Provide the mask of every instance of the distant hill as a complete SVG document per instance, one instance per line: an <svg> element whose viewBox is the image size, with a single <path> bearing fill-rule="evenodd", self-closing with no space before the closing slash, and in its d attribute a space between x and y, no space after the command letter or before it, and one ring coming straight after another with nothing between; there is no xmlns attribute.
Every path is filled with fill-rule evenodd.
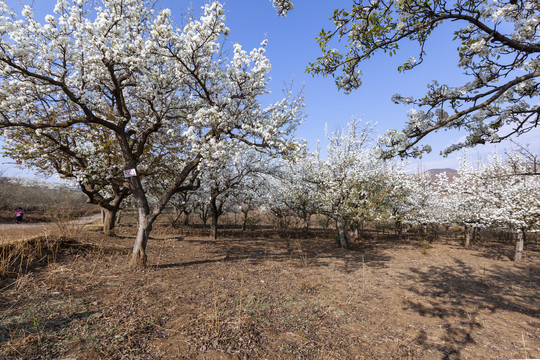
<svg viewBox="0 0 540 360"><path fill-rule="evenodd" d="M456 169L448 168L440 168L438 169L431 169L424 171L427 173L434 175L442 173L452 174L457 173L457 171Z"/></svg>
<svg viewBox="0 0 540 360"><path fill-rule="evenodd" d="M455 177L459 175L458 174L457 170L450 168L438 168L436 169L430 169L425 171L425 174L428 174L433 181L435 181L438 175L441 174L446 173L446 177L448 178L451 183Z"/></svg>
<svg viewBox="0 0 540 360"><path fill-rule="evenodd" d="M79 189L77 186L64 183L55 182L39 179L34 178L12 177L0 177L0 182L4 182L12 184L16 184L21 186L32 187L44 188L49 189L74 190L78 191Z"/></svg>

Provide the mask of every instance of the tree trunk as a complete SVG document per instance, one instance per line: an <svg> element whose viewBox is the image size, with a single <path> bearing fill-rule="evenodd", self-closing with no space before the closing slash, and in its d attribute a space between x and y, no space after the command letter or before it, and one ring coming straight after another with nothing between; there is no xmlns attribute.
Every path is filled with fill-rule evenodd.
<svg viewBox="0 0 540 360"><path fill-rule="evenodd" d="M248 216L249 211L243 211L243 220L242 231L246 231L247 228Z"/></svg>
<svg viewBox="0 0 540 360"><path fill-rule="evenodd" d="M310 224L311 214L307 214L304 219L305 224L304 231L307 233L308 232L310 228Z"/></svg>
<svg viewBox="0 0 540 360"><path fill-rule="evenodd" d="M183 169L177 176L151 209L144 189L140 177L136 175L129 178L130 188L133 196L137 205L139 215L138 220L138 228L137 237L134 245L130 262L130 267L146 267L147 263L147 259L146 248L151 230L154 222L164 209L172 197L181 190L186 191L193 189L193 182L184 186L185 179L196 169L200 161L201 157L197 156L196 158L186 164ZM136 169L137 164L131 147L127 138L121 132L118 136L125 161L125 167L128 169Z"/></svg>
<svg viewBox="0 0 540 360"><path fill-rule="evenodd" d="M114 230L116 222L117 215L118 209L115 208L109 209L102 208L102 212L103 216L102 218L103 228L103 233L108 236L114 235Z"/></svg>
<svg viewBox="0 0 540 360"><path fill-rule="evenodd" d="M396 220L394 226L395 224L395 229L396 235L398 235L401 239L403 232L403 226L401 220Z"/></svg>
<svg viewBox="0 0 540 360"><path fill-rule="evenodd" d="M171 225L174 228L176 228L177 221L179 220L180 216L182 216L182 212L177 212L175 218L172 220Z"/></svg>
<svg viewBox="0 0 540 360"><path fill-rule="evenodd" d="M471 239L473 231L473 227L472 227L469 225L465 225L465 235L463 244L465 248L467 248L469 247L471 243Z"/></svg>
<svg viewBox="0 0 540 360"><path fill-rule="evenodd" d="M199 216L203 223L203 227L206 228L208 219L209 212L208 209L203 206L201 206Z"/></svg>
<svg viewBox="0 0 540 360"><path fill-rule="evenodd" d="M210 233L211 237L215 240L217 240L218 234L218 226L219 210L216 203L216 198L211 198L210 203L211 220Z"/></svg>
<svg viewBox="0 0 540 360"><path fill-rule="evenodd" d="M157 213L150 217L150 207L140 179L138 176L130 177L130 181L132 189L132 193L138 208L138 228L136 240L133 248L132 257L130 261L130 267L146 267L147 261L146 247L152 227L153 222L159 214L159 208ZM136 168L134 166L127 168Z"/></svg>
<svg viewBox="0 0 540 360"><path fill-rule="evenodd" d="M353 241L357 241L358 237L358 230L359 228L357 224L355 224L351 226L350 232L348 238L349 242L355 240Z"/></svg>
<svg viewBox="0 0 540 360"><path fill-rule="evenodd" d="M147 259L146 248L150 233L152 229L153 221L149 219L149 215L144 208L139 208L139 212L138 227L137 235L131 258L130 265L132 267L146 267L147 263Z"/></svg>
<svg viewBox="0 0 540 360"><path fill-rule="evenodd" d="M217 240L218 236L218 216L213 214L212 213L211 225L210 229L210 233L211 237L215 240Z"/></svg>
<svg viewBox="0 0 540 360"><path fill-rule="evenodd" d="M345 249L349 249L349 243L347 235L347 231L346 226L344 222L340 220L336 221L336 225L338 232L339 239L341 247Z"/></svg>
<svg viewBox="0 0 540 360"><path fill-rule="evenodd" d="M113 187L114 195L112 200L103 198L95 189L94 185L86 183L81 186L82 191L88 198L87 202L89 203L98 205L101 209L102 217L103 231L105 235L112 235L115 225L119 222L120 218L118 215L123 200L129 195L130 191L128 188L124 187L120 189Z"/></svg>
<svg viewBox="0 0 540 360"><path fill-rule="evenodd" d="M519 262L522 260L522 256L524 245L524 231L521 229L519 229L516 235L516 246L515 250L514 259L515 262Z"/></svg>
<svg viewBox="0 0 540 360"><path fill-rule="evenodd" d="M472 240L477 243L480 241L480 228L478 227L474 227L473 229L473 233Z"/></svg>

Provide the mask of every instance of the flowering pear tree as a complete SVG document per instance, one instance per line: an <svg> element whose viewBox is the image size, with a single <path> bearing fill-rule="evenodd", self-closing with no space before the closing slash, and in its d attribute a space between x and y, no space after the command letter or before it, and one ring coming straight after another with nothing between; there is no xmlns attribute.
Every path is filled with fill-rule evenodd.
<svg viewBox="0 0 540 360"><path fill-rule="evenodd" d="M432 194L433 189L427 175L423 173L416 175L405 173L402 166L394 175L395 180L394 187L392 192L393 196L388 199L388 219L394 221L396 232L401 236L404 224L416 225L426 223L427 214L432 214L432 209L428 209L426 205L431 204L430 198Z"/></svg>
<svg viewBox="0 0 540 360"><path fill-rule="evenodd" d="M482 201L480 196L483 189L482 184L470 159L465 156L460 160L460 164L457 175L450 180L445 174L440 174L438 180L438 185L441 201L445 209L446 218L447 223L452 223L460 225L464 227L465 234L463 244L465 247L469 247L472 241L478 234L481 229L489 225L489 221L485 216L486 204Z"/></svg>
<svg viewBox="0 0 540 360"><path fill-rule="evenodd" d="M46 135L56 131L77 129L87 140L79 145L91 147L97 131L106 133L121 160L121 169L130 170L129 187L138 209L138 230L131 262L133 266L146 264L146 247L153 224L174 194L191 189L192 176L204 159L210 159L210 154L226 154L232 143L242 142L256 149L270 153L294 152L297 146L290 136L301 119L302 100L287 92L282 100L263 108L258 99L266 93L270 66L263 46L248 53L235 43L231 60L222 57L221 40L228 34L223 7L218 1L204 6L200 20L190 19L182 29L176 27L168 9L156 13L146 0L103 0L98 2L57 0L53 15L47 15L44 25L35 20L31 6L24 6L21 20L9 8L4 0L0 0L0 88L3 95L0 99L0 128L9 129L28 128ZM161 194L149 196L150 178L142 176L141 171L161 151L166 151L170 159L174 159L177 169L167 181L167 187ZM114 169L107 168L101 177L113 176ZM63 116L55 116L57 108L63 108Z"/></svg>
<svg viewBox="0 0 540 360"><path fill-rule="evenodd" d="M525 146L515 142L513 142L516 147L517 148L507 154L506 162L508 162L508 165L512 168L515 175L540 175L540 154L535 152L530 149L528 145Z"/></svg>
<svg viewBox="0 0 540 360"><path fill-rule="evenodd" d="M317 40L323 54L308 66L308 71L314 74L333 76L338 88L348 93L361 86L361 65L379 53L394 55L399 51L399 46L411 40L418 43L418 52L397 68L400 72L410 70L422 64L426 53L426 44L435 30L445 23L452 23L455 28L453 35L459 57L458 66L469 79L460 86L454 87L434 81L428 85L428 92L420 98L398 95L393 96L394 102L413 105L414 109L408 115L409 119L401 131L388 131L386 142L388 155L419 155L423 152L432 150L428 145L420 146L419 142L429 134L442 129L461 129L468 132L466 139L447 148L445 154L462 148L490 142L494 143L525 133L538 126L540 119L540 107L538 103L540 68L540 2L533 0L506 1L476 0L461 2L410 0L401 1L387 0L355 0L349 9L336 9L332 17L335 27L321 32Z"/></svg>
<svg viewBox="0 0 540 360"><path fill-rule="evenodd" d="M461 161L457 176L450 181L445 177L440 177L438 184L440 197L440 201L444 206L448 223L463 225L465 229L465 238L464 245L468 247L473 236L482 228L489 227L505 229L517 233L515 260L520 261L523 248L523 238L526 232L539 229L540 225L540 183L538 176L530 176L531 165L523 155L517 152L510 152L505 159L496 154L489 157L488 161L474 166L470 160L464 157Z"/></svg>
<svg viewBox="0 0 540 360"><path fill-rule="evenodd" d="M195 203L191 200L195 197L195 192L189 191L184 192L180 192L174 195L171 199L170 204L174 209L175 215L171 222L171 226L176 227L180 216L184 215L183 225L185 226L189 225L190 221L190 216L195 210Z"/></svg>
<svg viewBox="0 0 540 360"><path fill-rule="evenodd" d="M274 222L275 226L282 229L289 227L291 218L296 214L286 205L287 196L283 190L283 184L279 176L274 175L265 176L265 192L261 194L261 199L262 203L261 210L270 213L274 218Z"/></svg>
<svg viewBox="0 0 540 360"><path fill-rule="evenodd" d="M130 188L122 173L121 157L114 147L109 133L95 129L93 138L89 141L80 129L54 129L44 132L39 128L23 127L6 130L6 137L8 141L4 148L6 155L15 160L19 166L31 167L46 175L51 175L55 173L62 179L75 182L87 196L88 202L99 206L104 213L103 224L103 230L105 234L110 235L114 228L117 215L125 198L130 195Z"/></svg>
<svg viewBox="0 0 540 360"><path fill-rule="evenodd" d="M304 157L300 157L291 161L283 162L279 172L275 172L275 179L279 180L279 186L275 187L274 191L279 192L279 195L274 198L274 201L280 201L285 208L287 208L303 221L305 231L309 230L311 216L320 212L321 206L319 202L318 190L316 184L310 181L310 177L305 175L312 174L314 163Z"/></svg>
<svg viewBox="0 0 540 360"><path fill-rule="evenodd" d="M210 158L208 163L203 164L203 173L201 177L202 187L206 189L211 218L211 222L210 233L213 238L217 240L218 232L218 222L219 218L227 208L227 203L230 207L236 200L236 196L242 187L248 184L250 180L269 170L272 166L270 159L265 158L264 154L253 150L249 147L242 143L238 143L234 148L231 148L227 154L213 154L220 158Z"/></svg>
<svg viewBox="0 0 540 360"><path fill-rule="evenodd" d="M243 217L242 222L242 229L244 232L247 228L249 217L254 211L261 210L266 205L264 202L265 197L264 196L269 190L267 178L270 175L266 174L258 174L255 176L251 176L245 179L241 185L235 192L234 197L234 201L237 211L241 212Z"/></svg>
<svg viewBox="0 0 540 360"><path fill-rule="evenodd" d="M523 238L528 231L537 230L540 226L540 180L538 176L531 176L523 175L526 171L528 166L521 155L517 153L510 153L510 160L505 160L499 155L492 156L487 163L481 165L477 172L482 187L479 195L484 205L482 216L493 226L504 228L510 228L520 236L516 236L516 250L514 258L517 262L521 260L523 248ZM516 169L516 164L520 164Z"/></svg>
<svg viewBox="0 0 540 360"><path fill-rule="evenodd" d="M393 197L394 183L399 177L392 174L403 165L395 161L384 161L378 148L370 144L370 137L373 131L373 126L369 123L360 129L360 120L354 120L347 125L347 131L333 133L328 137L327 158L323 160L318 152L313 155L305 169L310 182L317 185L318 201L321 205L321 212L335 220L342 248L349 248L350 242L360 224L367 220L377 220L388 216L389 203Z"/></svg>

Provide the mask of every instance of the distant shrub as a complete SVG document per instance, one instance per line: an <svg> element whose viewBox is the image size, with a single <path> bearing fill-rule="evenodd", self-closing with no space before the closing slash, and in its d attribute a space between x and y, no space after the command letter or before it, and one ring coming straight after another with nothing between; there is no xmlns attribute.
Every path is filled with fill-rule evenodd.
<svg viewBox="0 0 540 360"><path fill-rule="evenodd" d="M40 181L34 181L26 179L8 178L0 177L0 210L15 211L13 210L21 206L25 211L46 212L51 209L58 208L70 209L74 211L85 211L89 206L86 202L86 196L78 190L61 184L47 183Z"/></svg>

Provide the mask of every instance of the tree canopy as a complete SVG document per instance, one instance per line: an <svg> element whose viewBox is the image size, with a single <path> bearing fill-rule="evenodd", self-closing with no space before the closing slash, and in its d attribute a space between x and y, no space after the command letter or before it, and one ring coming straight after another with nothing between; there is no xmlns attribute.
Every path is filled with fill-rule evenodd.
<svg viewBox="0 0 540 360"><path fill-rule="evenodd" d="M456 28L453 35L460 61L457 65L469 79L465 84L454 87L434 81L428 85L428 91L424 96L417 98L396 94L393 98L394 102L412 105L413 109L408 114L408 119L403 129L388 131L384 141L388 155L417 156L432 150L428 145L420 146L420 141L429 134L442 129L461 129L467 132L466 139L447 148L442 153L447 154L458 149L486 143L495 143L525 133L538 126L540 118L540 108L538 103L540 68L540 5L539 1L525 0L496 1L488 0L448 1L400 0L353 0L350 9L336 9L332 17L334 27L327 30L323 29L317 39L322 55L309 65L307 71L314 74L333 77L338 88L348 93L361 86L362 66L364 62L381 53L394 55L406 41L415 41L418 45L418 53L399 66L398 71L408 71L420 65L427 54L425 50L426 43L436 29L445 23L453 23ZM273 1L276 8L281 16L292 8L291 1Z"/></svg>

